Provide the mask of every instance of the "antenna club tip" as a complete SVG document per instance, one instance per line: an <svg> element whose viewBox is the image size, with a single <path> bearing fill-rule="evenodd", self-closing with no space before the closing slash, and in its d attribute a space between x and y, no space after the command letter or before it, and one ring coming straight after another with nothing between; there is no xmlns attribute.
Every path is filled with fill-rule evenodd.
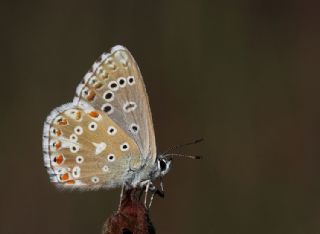
<svg viewBox="0 0 320 234"><path fill-rule="evenodd" d="M195 156L195 159L202 159L202 157L200 156Z"/></svg>

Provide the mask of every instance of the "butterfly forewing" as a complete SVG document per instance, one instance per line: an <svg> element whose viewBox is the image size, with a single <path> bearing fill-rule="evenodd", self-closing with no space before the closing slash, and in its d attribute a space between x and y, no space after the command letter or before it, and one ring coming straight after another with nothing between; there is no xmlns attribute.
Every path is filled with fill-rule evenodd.
<svg viewBox="0 0 320 234"><path fill-rule="evenodd" d="M108 53L103 54L97 62L93 66L90 72L88 72L83 81L77 89L77 95L73 103L77 105L80 100L86 102L94 108L103 112L107 115L132 137L137 144L140 150L143 159L150 163L154 163L156 156L156 149L154 131L149 103L142 77L136 62L128 50L121 46L116 46Z"/></svg>
<svg viewBox="0 0 320 234"><path fill-rule="evenodd" d="M74 187L86 189L93 189L103 187L107 188L122 185L130 168L134 168L140 166L140 152L135 142L118 125L102 112L91 108L84 109L80 106L74 106L74 104L67 104L53 111L49 116L45 124L44 133L44 140L45 162L51 175L51 180L59 186L66 187Z"/></svg>

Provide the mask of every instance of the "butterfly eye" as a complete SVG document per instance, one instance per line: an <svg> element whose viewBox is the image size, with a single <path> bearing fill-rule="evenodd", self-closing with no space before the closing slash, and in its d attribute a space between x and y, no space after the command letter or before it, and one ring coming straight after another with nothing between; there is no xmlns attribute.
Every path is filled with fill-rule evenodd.
<svg viewBox="0 0 320 234"><path fill-rule="evenodd" d="M113 100L114 99L114 95L112 91L107 91L103 94L103 98L109 102Z"/></svg>
<svg viewBox="0 0 320 234"><path fill-rule="evenodd" d="M134 76L129 76L127 79L129 85L131 85L135 84L135 80Z"/></svg>
<svg viewBox="0 0 320 234"><path fill-rule="evenodd" d="M72 174L74 178L79 178L80 176L80 170L81 170L79 166L77 166L72 169Z"/></svg>
<svg viewBox="0 0 320 234"><path fill-rule="evenodd" d="M167 169L167 165L165 161L164 160L160 160L159 162L159 166L161 171L165 171Z"/></svg>
<svg viewBox="0 0 320 234"><path fill-rule="evenodd" d="M96 130L98 126L97 123L93 122L92 122L90 123L89 123L88 127L90 131L95 131Z"/></svg>
<svg viewBox="0 0 320 234"><path fill-rule="evenodd" d="M107 157L107 158L109 162L113 162L115 159L115 155L113 154L109 154Z"/></svg>
<svg viewBox="0 0 320 234"><path fill-rule="evenodd" d="M123 88L124 87L125 87L127 82L125 78L121 77L117 80L119 85L119 86Z"/></svg>
<svg viewBox="0 0 320 234"><path fill-rule="evenodd" d="M70 137L69 137L72 142L76 142L78 139L77 135L73 134L71 134Z"/></svg>
<svg viewBox="0 0 320 234"><path fill-rule="evenodd" d="M107 133L110 135L115 135L117 133L117 129L115 127L111 126L109 128L108 126Z"/></svg>
<svg viewBox="0 0 320 234"><path fill-rule="evenodd" d="M129 127L129 131L134 134L138 133L139 129L139 126L138 125L133 123L133 125L132 123Z"/></svg>
<svg viewBox="0 0 320 234"><path fill-rule="evenodd" d="M129 149L129 145L126 141L124 144L123 142L120 146L120 150L123 151L128 151Z"/></svg>
<svg viewBox="0 0 320 234"><path fill-rule="evenodd" d="M118 83L115 81L111 81L111 83L110 81L108 85L109 89L111 89L113 91L117 91L119 87L118 88Z"/></svg>
<svg viewBox="0 0 320 234"><path fill-rule="evenodd" d="M111 105L107 103L107 104L102 105L101 109L105 112L109 114L111 114L113 112L113 108L112 105Z"/></svg>
<svg viewBox="0 0 320 234"><path fill-rule="evenodd" d="M76 158L76 162L79 164L83 163L84 159L82 156L77 156Z"/></svg>
<svg viewBox="0 0 320 234"><path fill-rule="evenodd" d="M73 153L75 153L79 151L80 147L77 145L71 145L70 147L70 151Z"/></svg>
<svg viewBox="0 0 320 234"><path fill-rule="evenodd" d="M74 131L77 135L81 135L83 132L83 130L81 126L76 126L78 127L75 127Z"/></svg>

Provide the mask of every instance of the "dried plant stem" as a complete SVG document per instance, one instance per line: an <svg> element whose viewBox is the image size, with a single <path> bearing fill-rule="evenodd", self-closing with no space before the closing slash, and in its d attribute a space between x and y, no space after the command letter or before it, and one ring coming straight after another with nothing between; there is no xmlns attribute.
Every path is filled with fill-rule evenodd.
<svg viewBox="0 0 320 234"><path fill-rule="evenodd" d="M155 229L151 222L148 211L140 200L138 195L139 191L133 189L125 191L122 199L120 209L115 213L110 216L106 221L103 228L103 234L117 234L119 233L124 234L128 234L132 233L136 234L151 234L155 233Z"/></svg>

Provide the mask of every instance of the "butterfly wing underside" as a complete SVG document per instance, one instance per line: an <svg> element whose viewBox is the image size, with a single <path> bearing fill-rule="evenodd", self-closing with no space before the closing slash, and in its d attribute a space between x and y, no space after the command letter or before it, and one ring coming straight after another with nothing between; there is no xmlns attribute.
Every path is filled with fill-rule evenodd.
<svg viewBox="0 0 320 234"><path fill-rule="evenodd" d="M129 172L140 167L142 163L155 163L156 151L152 118L147 95L140 71L130 52L122 46L116 46L108 53L104 53L85 76L83 81L78 87L73 103L66 104L52 111L45 122L43 142L44 158L51 180L61 187L92 189L103 187L107 188L121 186L128 178Z"/></svg>
<svg viewBox="0 0 320 234"><path fill-rule="evenodd" d="M106 118L102 113L90 108L83 109L70 103L62 106L54 110L48 118L46 123L44 139L45 164L50 174L51 181L56 183L59 187L76 187L84 189L93 189L103 187L109 188L119 186L125 181L128 169L132 166L138 165L140 160L138 147L132 139L115 123L110 118Z"/></svg>

